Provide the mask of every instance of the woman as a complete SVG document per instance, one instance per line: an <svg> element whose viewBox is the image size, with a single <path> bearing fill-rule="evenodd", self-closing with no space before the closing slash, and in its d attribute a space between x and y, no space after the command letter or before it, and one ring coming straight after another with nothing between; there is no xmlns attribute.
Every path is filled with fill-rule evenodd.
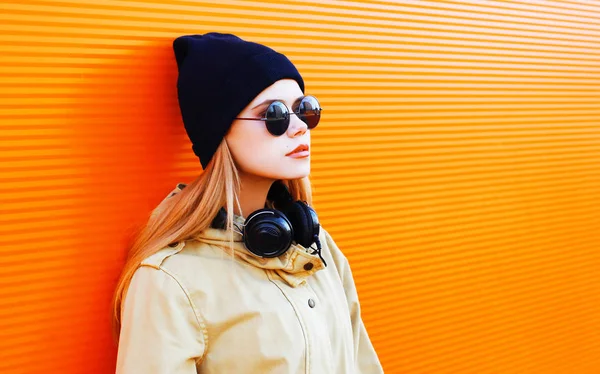
<svg viewBox="0 0 600 374"><path fill-rule="evenodd" d="M379 373L383 371L361 319L358 297L348 262L331 237L319 224L316 212L311 208L310 169L310 130L318 124L321 109L315 97L304 94L304 81L292 63L283 55L265 46L244 40L232 34L210 33L178 37L173 43L178 69L178 98L185 128L203 168L202 174L189 185L179 184L155 210L133 244L115 294L114 305L114 327L118 342L117 373L187 373Z"/></svg>

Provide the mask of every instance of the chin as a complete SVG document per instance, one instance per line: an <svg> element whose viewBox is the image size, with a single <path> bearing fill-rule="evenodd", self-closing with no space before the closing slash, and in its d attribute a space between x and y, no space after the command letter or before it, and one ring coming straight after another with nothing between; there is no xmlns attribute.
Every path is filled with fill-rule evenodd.
<svg viewBox="0 0 600 374"><path fill-rule="evenodd" d="M270 178L275 179L287 180L300 179L305 177L310 174L310 166L306 167L300 167L283 169L276 172L271 172L269 176Z"/></svg>
<svg viewBox="0 0 600 374"><path fill-rule="evenodd" d="M271 179L276 180L280 179L285 180L301 179L309 175L311 171L310 159L309 158L298 163L299 160L289 160L294 162L269 163L263 162L252 165L252 167L244 168L246 173Z"/></svg>
<svg viewBox="0 0 600 374"><path fill-rule="evenodd" d="M286 171L288 172L278 174L274 179L289 180L300 179L305 177L309 175L310 174L310 170L307 172L298 172Z"/></svg>

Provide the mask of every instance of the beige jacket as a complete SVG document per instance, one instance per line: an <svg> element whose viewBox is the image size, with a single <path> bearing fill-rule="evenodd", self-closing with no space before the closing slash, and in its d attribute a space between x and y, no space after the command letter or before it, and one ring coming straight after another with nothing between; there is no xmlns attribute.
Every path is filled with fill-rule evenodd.
<svg viewBox="0 0 600 374"><path fill-rule="evenodd" d="M349 263L326 230L321 227L320 236L322 255L328 266L301 246L294 243L286 253L277 258L263 259L246 250L239 234L235 234L235 257L226 254L220 247L229 245L226 230L208 228L198 239L182 241L171 247L166 247L143 261L133 276L123 307L122 324L117 359L116 374L271 373L345 373L384 373L361 318L359 302ZM244 218L236 215L235 221L243 224Z"/></svg>

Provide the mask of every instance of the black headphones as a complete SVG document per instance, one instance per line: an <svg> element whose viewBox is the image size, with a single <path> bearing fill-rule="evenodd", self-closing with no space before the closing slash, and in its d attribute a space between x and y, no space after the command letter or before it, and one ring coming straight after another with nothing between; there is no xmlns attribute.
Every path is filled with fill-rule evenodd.
<svg viewBox="0 0 600 374"><path fill-rule="evenodd" d="M242 235L245 246L248 250L258 256L267 258L278 257L287 251L292 244L293 240L304 247L313 249L313 254L318 254L323 263L327 266L321 254L321 245L319 239L320 226L316 212L304 201L294 201L287 187L278 179L272 185L266 198L275 202L276 209L263 208L252 212L246 219L243 225ZM225 229L227 211L222 207L212 222L211 227L221 229ZM313 243L317 244L317 249L310 247Z"/></svg>

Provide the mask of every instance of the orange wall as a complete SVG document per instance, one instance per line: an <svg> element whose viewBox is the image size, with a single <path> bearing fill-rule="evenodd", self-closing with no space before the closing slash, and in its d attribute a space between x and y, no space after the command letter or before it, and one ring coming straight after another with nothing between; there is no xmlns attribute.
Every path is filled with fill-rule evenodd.
<svg viewBox="0 0 600 374"><path fill-rule="evenodd" d="M577 1L320 1L318 5L303 1L177 1L39 0L0 3L0 373L114 373L115 351L108 328L109 302L124 256L124 236L179 182L188 182L200 171L179 117L175 91L176 69L170 42L180 33L231 32L282 51L296 64L307 82L307 91L319 97L325 110L323 120L313 135L313 180L316 207L323 225L350 258L362 303L364 320L387 373L504 373L583 374L600 372L600 99L600 3Z"/></svg>

